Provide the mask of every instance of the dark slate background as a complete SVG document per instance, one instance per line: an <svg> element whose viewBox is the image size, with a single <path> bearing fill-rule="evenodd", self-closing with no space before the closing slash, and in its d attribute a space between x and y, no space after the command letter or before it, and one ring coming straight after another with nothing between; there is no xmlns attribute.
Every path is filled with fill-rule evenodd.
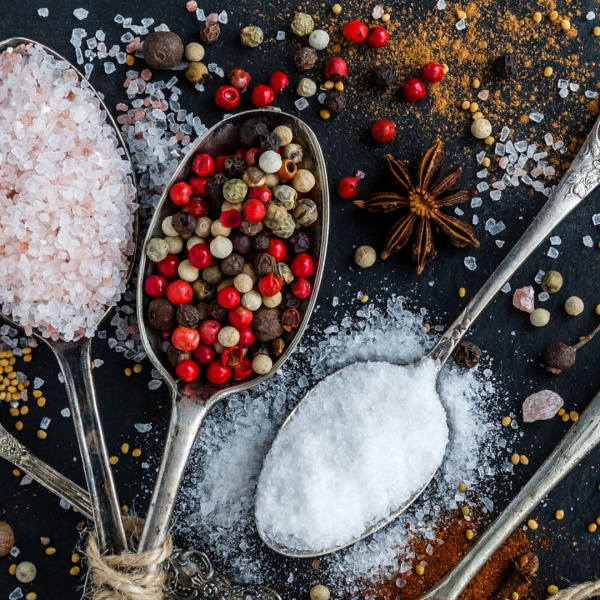
<svg viewBox="0 0 600 600"><path fill-rule="evenodd" d="M332 225L325 277L319 299L322 307L311 326L313 333L340 319L348 308L356 308L356 294L360 289L382 303L389 293L407 295L411 306L428 308L432 324L448 325L519 237L544 202L541 195L519 204L521 190L513 190L497 203L486 202L478 211L481 221L476 231L483 244L479 250L458 250L439 240L440 258L418 279L405 252L366 271L358 271L353 264L353 247L367 243L379 248L387 226L385 220L363 214L332 194ZM531 284L538 270L556 268L565 275L566 286L544 306L553 312L551 325L540 331L529 326L527 316L511 308L511 296L501 294L478 321L469 336L485 350L503 392L496 410L499 415L517 412L525 395L549 387L563 396L569 409L582 410L600 387L597 342L580 351L577 365L567 374L555 379L542 370L539 357L545 346L556 339L571 343L598 323L592 307L599 303L597 250L583 249L581 239L585 234L600 239L590 219L600 206L596 192L555 233L563 238L558 260L546 258L547 241L512 280L513 288ZM110 454L115 453L124 441L144 449L143 459L122 458L114 470L122 502L143 512L147 503L150 475L156 467L168 411L167 391L149 392L150 364L139 377L126 378L122 370L131 365L99 339L94 346L94 357L106 361L96 377ZM81 581L69 575L70 555L79 537L74 527L81 517L61 509L56 499L37 484L21 487L9 464L0 460L0 517L14 526L22 560L31 560L39 567L36 582L23 586L24 592L35 591L41 600L79 598ZM135 23L148 16L167 24L187 42L196 40L197 21L177 2L131 0L127 3L69 0L42 0L5 4L0 26L0 38L26 36L49 45L74 62L76 53L68 41L73 27L84 27L89 35L101 28L118 40L125 30L113 23L115 13L133 17ZM579 582L598 575L597 558L600 537L586 533L586 526L600 515L598 455L596 451L555 490L546 505L534 511L551 544L542 550L540 590L553 583ZM207 13L227 9L230 18L218 43L209 49L207 62L215 61L226 71L235 65L250 69L256 83L265 79L272 70L284 68L293 74L293 85L300 79L290 66L291 42L272 42L278 29L288 29L289 15L298 7L290 5L285 11L274 1L239 3L211 0L201 5ZM359 109L353 116L322 122L314 103L300 115L317 131L323 147L333 188L340 178L361 169L369 175L361 186L362 196L380 186L383 155L395 147L405 158L417 158L433 140L412 135L409 141L401 135L388 147L379 146L367 136L372 118ZM47 380L44 391L49 403L43 410L33 405L19 439L83 486L83 482L71 420L59 416L66 403L63 387L56 381L57 367L48 349L39 349L26 372ZM509 485L501 480L492 494L500 510L542 462L569 426L557 420L527 426L524 437L509 436L511 447L530 456L530 466L518 468ZM183 80L182 107L200 114L208 127L222 118L211 99L218 82L208 83L208 93L198 94ZM107 76L97 62L90 81L105 94L109 108L126 99L122 86L124 67ZM466 164L462 181L475 185L475 160L459 160L463 146L474 146L473 139L461 132L448 143L448 156ZM267 41L261 50L250 52L239 45L238 29L250 23L264 26ZM311 561L307 561L303 576L285 587L284 598L307 597ZM500 250L482 225L489 216L505 222L508 228L500 237L508 243ZM577 319L569 318L560 306L571 293L583 297L587 310ZM7 574L10 558L0 560L0 597L6 598L18 583ZM39 441L34 434L43 415L53 418L47 441ZM304 2L301 8L325 19L329 8L319 2ZM48 536L58 552L53 558L44 555L39 536ZM290 92L277 100L278 105L293 112L296 95ZM153 423L153 434L142 436L132 426L140 421ZM478 269L471 273L462 264L466 254L477 256ZM85 21L77 21L71 11L83 4L91 13ZM598 56L598 46L591 37L584 43L587 56ZM0 406L1 422L13 427L7 404ZM552 519L555 510L562 507L567 516L560 524ZM281 562L281 583L286 582L289 563ZM49 7L49 18L37 17L38 7ZM592 2L581 2L582 14L597 6ZM456 292L461 285L467 288L467 297L461 300ZM331 306L335 295L341 300L338 309ZM149 470L140 468L143 460L150 462ZM250 107L247 97L240 107ZM469 221L473 210L465 208Z"/></svg>

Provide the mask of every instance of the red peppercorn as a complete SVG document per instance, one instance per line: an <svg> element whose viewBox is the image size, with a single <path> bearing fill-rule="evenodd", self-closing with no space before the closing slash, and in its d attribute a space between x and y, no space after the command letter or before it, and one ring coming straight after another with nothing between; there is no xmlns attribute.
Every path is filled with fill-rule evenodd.
<svg viewBox="0 0 600 600"><path fill-rule="evenodd" d="M281 290L282 286L282 279L276 276L272 273L271 273L261 278L258 285L259 291L263 296L271 297L277 294Z"/></svg>
<svg viewBox="0 0 600 600"><path fill-rule="evenodd" d="M213 174L218 174L223 172L224 168L224 164L228 158L228 156L223 156L223 155L215 158L215 169Z"/></svg>
<svg viewBox="0 0 600 600"><path fill-rule="evenodd" d="M378 142L383 143L391 141L395 137L396 128L394 123L385 119L381 119L374 122L371 128L371 134L374 140Z"/></svg>
<svg viewBox="0 0 600 600"><path fill-rule="evenodd" d="M253 372L250 360L243 358L238 365L234 368L233 373L233 379L237 381L241 381L246 379L251 376Z"/></svg>
<svg viewBox="0 0 600 600"><path fill-rule="evenodd" d="M157 269L160 275L164 277L169 280L175 279L178 275L178 268L181 261L177 255L169 254L162 260L157 264Z"/></svg>
<svg viewBox="0 0 600 600"><path fill-rule="evenodd" d="M420 71L421 76L424 81L432 83L436 83L442 80L444 76L444 73L442 65L434 61L431 61L423 65Z"/></svg>
<svg viewBox="0 0 600 600"><path fill-rule="evenodd" d="M208 244L204 243L198 243L192 247L189 251L188 256L189 261L192 266L198 269L203 269L207 267L211 262L213 258L209 248Z"/></svg>
<svg viewBox="0 0 600 600"><path fill-rule="evenodd" d="M215 166L213 158L208 154L200 154L195 157L193 163L192 169L198 176L203 177L209 177L213 173Z"/></svg>
<svg viewBox="0 0 600 600"><path fill-rule="evenodd" d="M180 362L177 366L175 370L178 378L185 382L191 382L198 378L199 373L199 369L197 364L192 360L187 359Z"/></svg>
<svg viewBox="0 0 600 600"><path fill-rule="evenodd" d="M339 196L344 199L348 199L354 197L358 192L358 180L356 177L348 176L341 179L338 185L337 191Z"/></svg>
<svg viewBox="0 0 600 600"><path fill-rule="evenodd" d="M249 347L254 343L255 336L251 327L245 327L239 331L240 338L239 343L242 348Z"/></svg>
<svg viewBox="0 0 600 600"><path fill-rule="evenodd" d="M215 93L215 102L219 108L226 110L230 110L238 106L240 99L240 95L237 89L232 86L225 85L218 88Z"/></svg>
<svg viewBox="0 0 600 600"><path fill-rule="evenodd" d="M217 301L219 305L225 308L232 309L239 305L240 301L240 295L238 291L232 286L228 286L220 290L217 294Z"/></svg>
<svg viewBox="0 0 600 600"><path fill-rule="evenodd" d="M199 329L200 337L202 344L209 346L214 345L218 340L218 334L221 328L221 326L218 321L214 320L206 320L201 323Z"/></svg>
<svg viewBox="0 0 600 600"><path fill-rule="evenodd" d="M262 153L262 149L254 147L247 150L244 155L244 160L248 166L252 166L255 164Z"/></svg>
<svg viewBox="0 0 600 600"><path fill-rule="evenodd" d="M216 356L216 352L212 346L204 344L201 344L194 350L193 355L194 359L201 365L207 364L214 360Z"/></svg>
<svg viewBox="0 0 600 600"><path fill-rule="evenodd" d="M272 197L272 193L271 189L266 186L258 186L260 187L251 188L246 199L251 200L259 200L262 204L266 205L270 202Z"/></svg>
<svg viewBox="0 0 600 600"><path fill-rule="evenodd" d="M230 378L231 374L231 369L223 364L219 361L215 360L209 364L206 374L208 381L216 385L224 384Z"/></svg>
<svg viewBox="0 0 600 600"><path fill-rule="evenodd" d="M253 319L253 312L240 305L238 305L233 309L229 311L228 315L228 319L231 325L237 329L240 330L248 328Z"/></svg>
<svg viewBox="0 0 600 600"><path fill-rule="evenodd" d="M234 228L238 227L241 223L242 219L241 212L234 208L227 210L222 212L220 216L220 220L225 227Z"/></svg>
<svg viewBox="0 0 600 600"><path fill-rule="evenodd" d="M380 48L384 47L387 43L389 39L388 31L384 27L376 26L371 31L368 36L367 41L368 45L375 48Z"/></svg>
<svg viewBox="0 0 600 600"><path fill-rule="evenodd" d="M195 350L200 342L200 335L198 331L187 327L179 326L174 331L171 338L171 342L178 350L190 352Z"/></svg>
<svg viewBox="0 0 600 600"><path fill-rule="evenodd" d="M298 278L304 278L309 277L313 273L314 267L313 261L311 257L306 253L299 253L293 260L290 267L294 276Z"/></svg>
<svg viewBox="0 0 600 600"><path fill-rule="evenodd" d="M172 304L178 305L190 303L193 298L193 291L191 286L188 282L181 280L177 280L169 283L166 292L167 297Z"/></svg>
<svg viewBox="0 0 600 600"><path fill-rule="evenodd" d="M269 242L269 247L267 253L270 255L278 262L282 261L285 257L286 253L286 247L284 243L280 240L275 238L271 238Z"/></svg>
<svg viewBox="0 0 600 600"><path fill-rule="evenodd" d="M296 280L292 282L291 287L292 294L299 299L303 299L307 298L310 294L311 290L311 286L309 282L305 279L301 278Z"/></svg>
<svg viewBox="0 0 600 600"><path fill-rule="evenodd" d="M188 203L192 194L192 190L191 186L187 183L183 182L179 182L172 186L169 192L170 199L178 206L186 206Z"/></svg>
<svg viewBox="0 0 600 600"><path fill-rule="evenodd" d="M402 87L402 92L405 98L408 102L413 103L425 98L426 94L426 89L424 84L419 80L413 78L404 83Z"/></svg>
<svg viewBox="0 0 600 600"><path fill-rule="evenodd" d="M354 43L360 43L364 42L367 38L368 34L368 29L366 25L361 22L357 20L353 20L346 24L343 30L343 34L346 38Z"/></svg>
<svg viewBox="0 0 600 600"><path fill-rule="evenodd" d="M159 276L155 275L151 275L145 280L144 285L145 291L147 295L154 298L159 297L164 295L166 291L168 283L166 278Z"/></svg>
<svg viewBox="0 0 600 600"><path fill-rule="evenodd" d="M189 185L191 186L194 196L198 196L204 198L208 196L208 192L206 188L206 185L210 178L204 178L196 176L192 176L189 180Z"/></svg>
<svg viewBox="0 0 600 600"><path fill-rule="evenodd" d="M269 87L260 83L259 85L255 86L252 92L251 97L251 102L257 107L265 107L271 104L274 100L274 94L273 90Z"/></svg>
<svg viewBox="0 0 600 600"><path fill-rule="evenodd" d="M234 68L228 72L227 76L231 85L243 93L246 90L252 79L250 73L240 68Z"/></svg>
<svg viewBox="0 0 600 600"><path fill-rule="evenodd" d="M186 211L190 213L197 219L202 217L209 216L210 212L210 206L207 200L199 197L192 197L190 201L186 207Z"/></svg>
<svg viewBox="0 0 600 600"><path fill-rule="evenodd" d="M281 71L274 71L269 77L268 82L268 86L272 89L275 94L279 94L283 93L284 89L289 85L289 79L287 75Z"/></svg>
<svg viewBox="0 0 600 600"><path fill-rule="evenodd" d="M325 70L325 75L328 79L332 81L337 82L341 81L347 74L348 70L347 65L345 60L340 57L333 57L326 63Z"/></svg>
<svg viewBox="0 0 600 600"><path fill-rule="evenodd" d="M256 199L252 199L245 202L243 206L243 211L245 220L253 223L257 223L263 220L266 214L266 210L264 204L260 200Z"/></svg>

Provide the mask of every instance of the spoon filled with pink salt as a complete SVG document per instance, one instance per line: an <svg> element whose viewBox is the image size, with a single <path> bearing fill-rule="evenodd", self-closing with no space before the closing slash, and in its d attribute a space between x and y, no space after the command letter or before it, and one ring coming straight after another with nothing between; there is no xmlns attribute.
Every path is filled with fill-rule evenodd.
<svg viewBox="0 0 600 600"><path fill-rule="evenodd" d="M0 237L0 306L4 317L51 348L60 366L70 404L92 504L98 542L101 549L118 553L126 548L126 540L100 419L92 373L91 342L101 322L120 299L132 270L136 231L135 211L136 189L129 155L117 127L98 94L77 70L59 55L41 44L21 38L0 42Z"/></svg>
<svg viewBox="0 0 600 600"><path fill-rule="evenodd" d="M307 393L282 425L264 462L258 485L255 509L256 524L261 539L276 552L290 557L315 557L336 551L353 544L387 525L410 506L427 487L443 462L449 436L446 407L440 398L438 383L440 373L458 343L476 319L523 263L560 222L595 189L600 181L600 119L595 125L573 163L536 218L481 289L428 353L416 362L406 365L369 361L352 363L326 377ZM451 405L452 397L444 400Z"/></svg>

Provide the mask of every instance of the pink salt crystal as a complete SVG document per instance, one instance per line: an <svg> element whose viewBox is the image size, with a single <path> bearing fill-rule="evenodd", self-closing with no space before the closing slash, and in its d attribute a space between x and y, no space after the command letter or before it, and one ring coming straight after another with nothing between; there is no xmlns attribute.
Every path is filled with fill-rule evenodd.
<svg viewBox="0 0 600 600"><path fill-rule="evenodd" d="M357 171L355 175L356 179L360 180L364 179L366 175L365 174L364 172L359 170L360 171Z"/></svg>
<svg viewBox="0 0 600 600"><path fill-rule="evenodd" d="M534 300L535 296L533 286L526 286L515 290L513 297L513 306L527 313L533 313L534 309Z"/></svg>
<svg viewBox="0 0 600 600"><path fill-rule="evenodd" d="M186 9L190 12L194 12L197 10L198 6L196 1L194 0L189 0L186 4Z"/></svg>
<svg viewBox="0 0 600 600"><path fill-rule="evenodd" d="M150 99L149 97L145 97L143 102L144 106L149 107L150 105Z"/></svg>
<svg viewBox="0 0 600 600"><path fill-rule="evenodd" d="M144 119L146 115L145 111L141 108L139 108L135 110L133 114L133 118L136 120L140 120Z"/></svg>
<svg viewBox="0 0 600 600"><path fill-rule="evenodd" d="M478 98L483 101L487 100L489 97L489 90L483 90L478 93Z"/></svg>
<svg viewBox="0 0 600 600"><path fill-rule="evenodd" d="M206 22L218 22L218 14L216 13L211 13L207 16L206 17Z"/></svg>
<svg viewBox="0 0 600 600"><path fill-rule="evenodd" d="M141 43L140 37L136 37L135 39L130 42L126 45L126 52L131 54L135 52L139 47Z"/></svg>
<svg viewBox="0 0 600 600"><path fill-rule="evenodd" d="M149 69L145 69L141 71L140 76L144 81L149 81L152 75L152 73Z"/></svg>
<svg viewBox="0 0 600 600"><path fill-rule="evenodd" d="M133 119L130 115L126 114L122 115L117 116L117 122L120 124L124 124L129 125L133 123Z"/></svg>
<svg viewBox="0 0 600 600"><path fill-rule="evenodd" d="M118 103L116 106L116 110L119 111L127 111L128 109L128 105L123 103Z"/></svg>
<svg viewBox="0 0 600 600"><path fill-rule="evenodd" d="M126 78L124 81L123 86L124 88L128 88L132 80L130 78Z"/></svg>
<svg viewBox="0 0 600 600"><path fill-rule="evenodd" d="M524 422L534 422L540 420L547 420L553 418L562 407L564 403L563 399L557 394L549 390L544 390L527 397L523 404L523 418Z"/></svg>

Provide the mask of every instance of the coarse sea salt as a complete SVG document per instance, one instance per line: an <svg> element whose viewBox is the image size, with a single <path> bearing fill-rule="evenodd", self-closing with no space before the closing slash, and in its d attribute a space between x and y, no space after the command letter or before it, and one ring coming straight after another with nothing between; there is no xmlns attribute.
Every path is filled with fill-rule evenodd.
<svg viewBox="0 0 600 600"><path fill-rule="evenodd" d="M354 541L368 528L379 523L412 498L427 482L441 464L448 441L448 431L445 412L436 391L436 364L425 359L416 366L401 366L383 362L363 362L346 367L339 375L324 379L308 393L290 422L280 433L266 459L258 484L256 506L257 525L267 540L294 550L320 552Z"/></svg>
<svg viewBox="0 0 600 600"><path fill-rule="evenodd" d="M120 152L116 137L94 93L66 62L58 60L36 46L21 46L0 56L0 131L5 159L0 162L0 248L4 249L0 269L0 302L3 312L21 324L29 336L35 327L47 338L71 340L93 335L106 307L116 304L124 290L129 254L133 251L132 234L135 191L130 175L130 165Z"/></svg>

